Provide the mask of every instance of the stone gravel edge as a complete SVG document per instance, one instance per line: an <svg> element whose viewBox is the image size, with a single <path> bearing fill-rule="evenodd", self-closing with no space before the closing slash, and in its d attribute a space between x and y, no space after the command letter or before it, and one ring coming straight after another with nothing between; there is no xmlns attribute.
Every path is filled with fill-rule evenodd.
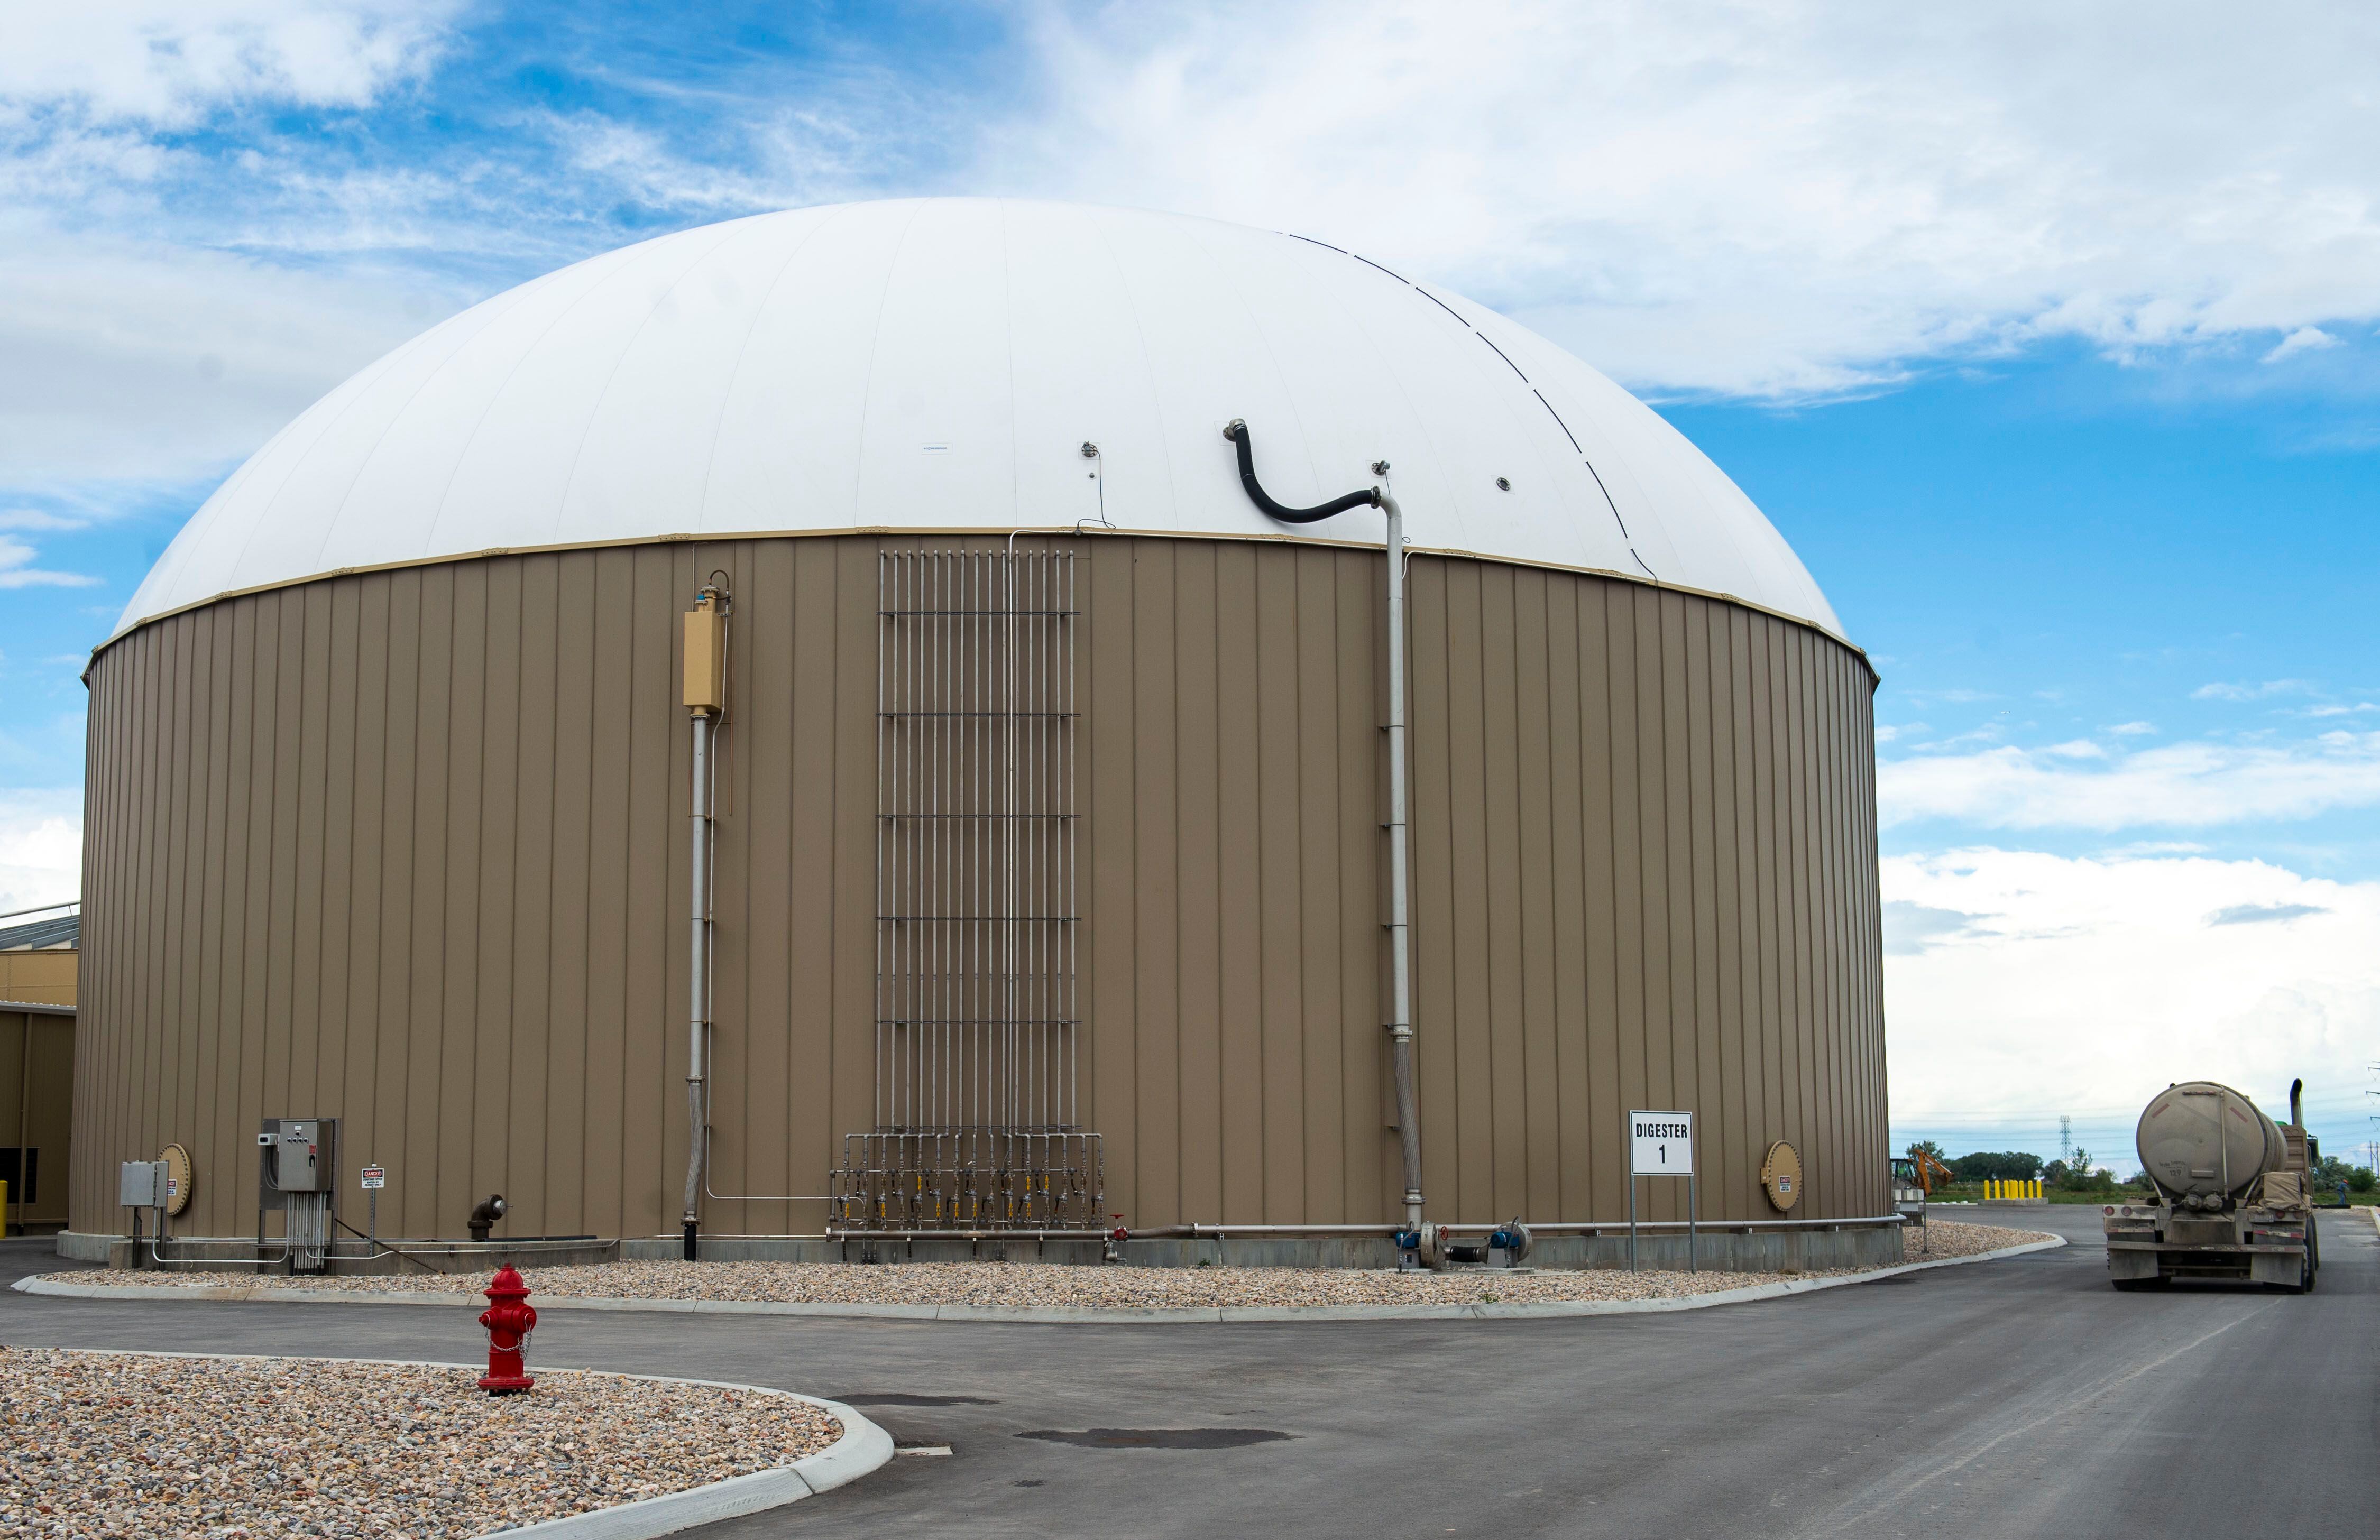
<svg viewBox="0 0 2380 1540"><path fill-rule="evenodd" d="M1553 1318L1699 1309L1849 1286L1919 1271L2011 1257L2068 1245L2066 1239L2055 1237L1976 1254L1840 1275L1788 1280L1737 1289L1649 1299L1388 1305L1240 1306L1166 1308L1125 1308L663 1300L656 1299L536 1297L538 1310L580 1310L1015 1324L1217 1324L1262 1322ZM481 1306L477 1294L297 1290L251 1285L196 1288L72 1283L29 1276L12 1285L18 1291L79 1298L214 1302Z"/></svg>
<svg viewBox="0 0 2380 1540"><path fill-rule="evenodd" d="M693 1527L768 1510L840 1487L883 1466L894 1457L894 1442L886 1431L849 1405L773 1388L674 1376L639 1375L591 1368L586 1372L649 1382L698 1385L798 1401L824 1409L843 1425L843 1436L823 1450L784 1466L674 1493L494 1533L509 1536L539 1536L552 1540L650 1540ZM106 1349L67 1349L94 1354L220 1360L305 1359L311 1362L349 1363L478 1370L482 1365L421 1361L311 1357L298 1354L231 1354Z"/></svg>

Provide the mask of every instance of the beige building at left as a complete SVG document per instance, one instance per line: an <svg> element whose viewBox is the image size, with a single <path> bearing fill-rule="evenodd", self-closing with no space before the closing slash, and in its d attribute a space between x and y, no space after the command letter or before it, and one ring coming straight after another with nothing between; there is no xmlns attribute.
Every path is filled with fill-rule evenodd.
<svg viewBox="0 0 2380 1540"><path fill-rule="evenodd" d="M42 1232L63 1229L67 1217L67 1179L71 1152L71 1109L79 950L79 916L70 904L0 918L0 1183L5 1183L7 1233Z"/></svg>

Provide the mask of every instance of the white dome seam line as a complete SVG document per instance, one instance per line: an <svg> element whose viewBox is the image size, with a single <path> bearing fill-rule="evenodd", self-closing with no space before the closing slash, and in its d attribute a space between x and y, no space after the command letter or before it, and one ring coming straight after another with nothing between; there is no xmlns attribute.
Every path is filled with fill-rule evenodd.
<svg viewBox="0 0 2380 1540"><path fill-rule="evenodd" d="M316 449L352 413L359 407L370 394L370 383L358 389L330 420L322 424L304 448L300 450L259 513L224 574L235 578L247 553L273 515L273 508ZM368 365L358 375L382 376L391 371L404 357L419 350L437 330L435 326ZM250 468L260 465L269 452L305 419L302 413L270 439L221 489L227 493L235 484L245 480ZM312 564L319 565L323 549L336 525L339 511L334 509L331 518L325 521L313 552ZM341 509L371 454L367 452L341 494ZM426 378L413 394L428 383ZM374 450L381 441L375 438Z"/></svg>
<svg viewBox="0 0 2380 1540"><path fill-rule="evenodd" d="M1126 314L1130 317L1145 371L1144 387L1148 393L1152 407L1156 406L1156 365L1149 347L1147 326L1138 308L1137 297L1107 229L1094 213L1087 217L1116 273L1118 288ZM1172 459L1172 443L1162 429L1162 413L1153 413L1160 424L1156 439L1163 473L1160 483L1167 491L1169 520L1178 524L1181 513L1176 493L1175 472ZM1106 475L1103 457L1099 474L1102 497Z"/></svg>
<svg viewBox="0 0 2380 1540"><path fill-rule="evenodd" d="M1022 465L1021 419L1018 405L1013 250L1009 217L1012 200L1001 199L992 202L1000 234L1002 299L999 310L1002 333L1010 439L1009 513L1013 524L1021 525L1024 515L1020 502L1019 471Z"/></svg>
<svg viewBox="0 0 2380 1540"><path fill-rule="evenodd" d="M908 215L894 244L879 283L875 313L869 339L867 369L859 386L860 421L855 455L856 469L849 516L856 526L863 517L862 503L867 477L868 438L873 418L873 389L883 333L887 302L893 278L918 216L918 204L913 200L907 209Z"/></svg>
<svg viewBox="0 0 2380 1540"><path fill-rule="evenodd" d="M718 233L710 245L684 264L652 301L619 349L589 406L567 472L564 477L554 510L556 533L568 513L584 455L623 366L662 307L692 273L731 238L736 221L714 226ZM441 496L442 514L445 495L451 495L451 471L448 493Z"/></svg>
<svg viewBox="0 0 2380 1540"><path fill-rule="evenodd" d="M1439 443L1429 418L1414 399L1407 384L1390 362L1390 355L1353 308L1341 299L1338 307L1351 328L1371 347L1378 366L1379 377L1390 382L1405 406L1416 431L1442 467L1451 463ZM1458 506L1445 510L1447 527L1467 537L1471 531L1461 518ZM1392 277L1399 276L1376 263L1366 263ZM1366 261L1351 252L1342 252L1359 261ZM1448 489L1451 494L1453 487L1450 479ZM1384 535L1382 548L1386 549Z"/></svg>
<svg viewBox="0 0 2380 1540"><path fill-rule="evenodd" d="M1305 420L1298 411L1290 377L1272 341L1253 308L1240 295L1237 285L1227 285L1228 291L1249 323L1249 330L1260 347L1286 405L1287 415L1295 427L1298 445L1305 455L1310 475L1318 471ZM1228 277L1212 249L1192 231L1183 232L1189 244L1205 261L1210 272Z"/></svg>
<svg viewBox="0 0 2380 1540"><path fill-rule="evenodd" d="M709 489L713 478L728 411L760 321L793 265L824 229L847 215L849 205L837 207L830 218L817 222L788 252L754 305L751 320L720 395L709 452L704 458L701 484L693 502L697 519L707 520Z"/></svg>
<svg viewBox="0 0 2380 1540"><path fill-rule="evenodd" d="M389 425L374 442L372 447L358 458L357 468L341 495L340 502L323 523L321 540L316 547L315 564L321 564L322 549L327 547L343 516L356 486L361 479L370 462L386 442L389 430L403 418L413 404L444 371L465 351L492 327L503 319L503 314L495 315L451 352L423 377L407 395L405 404L391 415ZM562 308L539 332L536 339L521 351L506 372L503 382L491 394L488 405L483 407L457 450L454 466L450 466L446 480L442 486L440 495L423 526L422 545L426 549L434 531L451 489L455 469L468 455L495 401L516 373L537 344L548 334L602 283L604 275L600 275L589 289ZM566 268L532 283L539 290L551 285L547 282L571 270ZM505 308L505 315L518 309L531 295L525 294ZM506 296L500 295L481 303L492 304ZM589 261L601 261L601 256Z"/></svg>

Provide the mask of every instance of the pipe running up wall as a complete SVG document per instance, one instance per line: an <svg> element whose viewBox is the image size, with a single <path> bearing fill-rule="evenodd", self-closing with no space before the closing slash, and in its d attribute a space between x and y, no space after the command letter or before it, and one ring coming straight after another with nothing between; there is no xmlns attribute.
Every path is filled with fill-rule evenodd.
<svg viewBox="0 0 2380 1540"><path fill-rule="evenodd" d="M715 727L724 717L727 595L719 572L698 593L695 608L685 616L683 700L691 717L688 1148L682 1220L685 1260L698 1259L698 1207L706 1137L705 1117L706 1041L710 1004L710 947L712 918L712 758Z"/></svg>
<svg viewBox="0 0 2380 1540"><path fill-rule="evenodd" d="M1407 824L1407 728L1404 697L1405 638L1403 621L1404 547L1401 505L1378 485L1303 510L1283 505L1265 492L1254 469L1251 434L1244 419L1232 419L1223 435L1235 445L1241 481L1251 501L1269 517L1289 524L1311 523L1365 505L1380 508L1386 516L1388 668L1390 787L1388 828L1390 844L1391 1019L1389 1023L1404 1189L1405 1229L1419 1231L1424 1208L1416 1095L1414 1073L1410 976L1409 845ZM1373 473L1386 478L1387 461L1373 464Z"/></svg>

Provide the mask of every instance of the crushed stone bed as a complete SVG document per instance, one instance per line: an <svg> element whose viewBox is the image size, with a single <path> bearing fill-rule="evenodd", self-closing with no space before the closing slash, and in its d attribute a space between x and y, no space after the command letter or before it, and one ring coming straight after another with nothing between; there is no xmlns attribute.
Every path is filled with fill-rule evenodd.
<svg viewBox="0 0 2380 1540"><path fill-rule="evenodd" d="M1799 1273L1645 1271L1597 1269L1511 1272L1496 1269L1402 1273L1391 1270L1224 1267L1159 1267L989 1262L845 1264L752 1261L625 1261L589 1266L539 1267L525 1274L537 1297L695 1300L752 1303L1073 1307L1115 1309L1448 1304L1651 1299L1721 1291L1798 1278L1849 1276L1865 1268ZM2046 1233L1937 1220L1931 1227L1931 1251L1920 1251L1925 1237L1905 1231L1903 1247L1910 1261L1943 1260L2054 1238ZM387 1277L258 1278L258 1285L320 1291L454 1293L476 1287L476 1279L415 1274ZM250 1281L241 1274L87 1271L51 1276L67 1282L136 1282L162 1287L225 1285Z"/></svg>
<svg viewBox="0 0 2380 1540"><path fill-rule="evenodd" d="M789 1463L834 1444L843 1429L831 1413L789 1398L589 1372L537 1370L534 1392L493 1398L477 1388L475 1370L300 1359L179 1358L61 1350L0 1349L0 1534L116 1538L322 1535L426 1539L480 1535L686 1489Z"/></svg>

